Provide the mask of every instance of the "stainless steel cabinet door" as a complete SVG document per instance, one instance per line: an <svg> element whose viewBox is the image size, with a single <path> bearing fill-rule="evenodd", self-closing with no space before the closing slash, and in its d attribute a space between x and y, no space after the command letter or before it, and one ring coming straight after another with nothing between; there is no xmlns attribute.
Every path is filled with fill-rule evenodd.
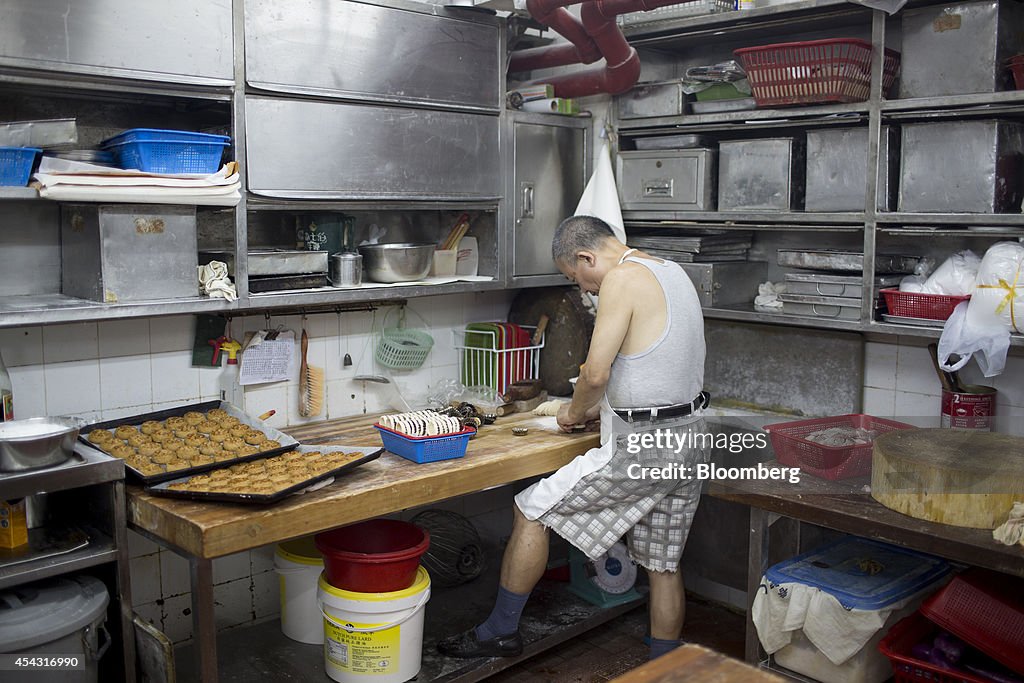
<svg viewBox="0 0 1024 683"><path fill-rule="evenodd" d="M0 5L0 64L12 66L102 75L120 75L141 79L220 85L229 85L233 79L232 40L232 0L176 0L169 2L130 0L4 0ZM224 83L209 83L205 79L214 79Z"/></svg>
<svg viewBox="0 0 1024 683"><path fill-rule="evenodd" d="M500 197L499 116L396 107L251 97L246 99L246 138L248 158L248 187L253 193L279 197L359 199L495 199Z"/></svg>
<svg viewBox="0 0 1024 683"><path fill-rule="evenodd" d="M309 0L283 3L278 0L245 0L246 82L258 87L288 92L307 92L387 101L432 103L500 110L502 76L499 27L492 17L463 20L411 10L336 0Z"/></svg>
<svg viewBox="0 0 1024 683"><path fill-rule="evenodd" d="M581 129L516 121L514 125L514 202L514 255L513 276L558 274L551 258L551 242L555 228L565 218L573 214L585 186L586 150L586 129Z"/></svg>

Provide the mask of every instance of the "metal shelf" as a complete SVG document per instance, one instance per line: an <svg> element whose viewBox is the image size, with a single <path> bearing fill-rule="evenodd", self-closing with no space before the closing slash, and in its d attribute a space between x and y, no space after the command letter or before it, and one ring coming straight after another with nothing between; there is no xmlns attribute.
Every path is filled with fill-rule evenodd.
<svg viewBox="0 0 1024 683"><path fill-rule="evenodd" d="M234 85L232 81L208 78L177 76L170 74L155 74L160 80L141 80L136 73L119 74L118 70L109 68L105 74L85 72L78 73L29 69L0 65L0 84L46 90L50 92L57 88L62 96L84 94L93 97L122 100L126 97L137 96L165 98L207 100L221 102L231 102Z"/></svg>
<svg viewBox="0 0 1024 683"><path fill-rule="evenodd" d="M840 225L836 224L824 225L817 224L809 225L788 225L757 223L743 223L745 224L683 221L630 220L625 220L627 227L669 230L703 229L747 231L754 230L761 232L830 232L849 233L863 230L863 225Z"/></svg>
<svg viewBox="0 0 1024 683"><path fill-rule="evenodd" d="M788 108L784 109L759 109L713 113L623 120L619 122L619 134L625 136L648 136L675 133L682 129L697 131L726 131L742 129L792 127L799 126L854 125L865 120L868 114L867 103L858 103Z"/></svg>
<svg viewBox="0 0 1024 683"><path fill-rule="evenodd" d="M1000 92L968 94L934 97L884 100L879 104L883 115L892 115L897 113L916 114L932 114L948 116L979 115L989 115L1008 112L1024 113L1024 91L1017 90Z"/></svg>
<svg viewBox="0 0 1024 683"><path fill-rule="evenodd" d="M106 455L81 443L75 443L75 454L72 459L65 463L57 466L34 470L0 473L0 499L14 499L42 492L52 492L123 480L124 476L124 462Z"/></svg>
<svg viewBox="0 0 1024 683"><path fill-rule="evenodd" d="M78 571L98 565L118 561L119 552L112 538L91 528L89 534L89 544L84 548L40 559L12 565L0 565L0 589L5 589L19 584Z"/></svg>
<svg viewBox="0 0 1024 683"><path fill-rule="evenodd" d="M787 315L783 313L764 313L753 310L752 303L731 306L702 309L705 318L736 321L741 322L763 323L801 327L859 332L863 328L861 321L844 321L802 316Z"/></svg>
<svg viewBox="0 0 1024 683"><path fill-rule="evenodd" d="M248 211L330 211L353 210L381 211L426 210L461 211L497 211L498 200L436 201L426 200L404 201L385 200L377 201L336 200L296 199L275 199L249 193L247 198L246 207Z"/></svg>
<svg viewBox="0 0 1024 683"><path fill-rule="evenodd" d="M1018 229L1008 226L1000 230L984 231L954 228L936 229L930 229L926 227L908 227L900 228L879 226L878 230L883 233L893 235L936 236L954 237L997 238L1001 239L1010 238L1024 238L1024 227Z"/></svg>
<svg viewBox="0 0 1024 683"><path fill-rule="evenodd" d="M195 298L110 304L76 298L58 294L7 296L0 304L0 328L111 319L181 314L229 312L239 308L238 302L230 303L223 299Z"/></svg>
<svg viewBox="0 0 1024 683"><path fill-rule="evenodd" d="M889 323L878 321L872 321L863 326L865 332L891 334L902 336L938 339L941 335L942 327L930 327ZM1024 347L1024 335L1010 334L1010 346Z"/></svg>
<svg viewBox="0 0 1024 683"><path fill-rule="evenodd" d="M304 305L335 304L402 299L424 296L465 293L504 289L504 283L496 278L490 281L474 282L467 281L444 284L429 284L383 287L363 287L356 289L324 288L309 290L261 293L250 294L247 308L258 309L270 307L300 307Z"/></svg>
<svg viewBox="0 0 1024 683"><path fill-rule="evenodd" d="M881 213L877 215L877 222L881 224L945 225L1006 226L1024 226L1024 214L987 214L967 213L963 214L945 213Z"/></svg>
<svg viewBox="0 0 1024 683"><path fill-rule="evenodd" d="M678 223L680 227L712 227L698 224L712 222L724 226L733 226L748 230L756 224L763 226L779 226L788 224L803 226L795 229L813 229L813 225L835 227L839 224L848 224L847 229L860 229L864 228L865 214L856 212L837 213L785 212L708 212L686 211L627 211L622 212L624 221L630 223L645 222L671 222Z"/></svg>

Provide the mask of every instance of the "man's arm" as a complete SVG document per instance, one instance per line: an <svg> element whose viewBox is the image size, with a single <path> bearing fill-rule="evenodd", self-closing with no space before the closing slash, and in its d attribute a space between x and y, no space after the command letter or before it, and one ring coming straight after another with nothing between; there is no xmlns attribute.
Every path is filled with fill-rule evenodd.
<svg viewBox="0 0 1024 683"><path fill-rule="evenodd" d="M588 420L588 411L598 405L604 394L609 379L611 366L622 345L630 326L633 311L634 297L630 294L631 282L627 268L616 268L608 273L601 285L600 302L597 313L594 331L585 364L581 368L571 403L558 418L559 425L569 428Z"/></svg>

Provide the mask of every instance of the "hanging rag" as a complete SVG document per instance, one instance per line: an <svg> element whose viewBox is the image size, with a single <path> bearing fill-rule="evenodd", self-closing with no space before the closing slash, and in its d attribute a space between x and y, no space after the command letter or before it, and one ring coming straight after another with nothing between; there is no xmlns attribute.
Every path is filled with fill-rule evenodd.
<svg viewBox="0 0 1024 683"><path fill-rule="evenodd" d="M594 171L585 188L574 213L575 216L588 215L602 219L611 227L617 239L625 245L626 237L618 196L618 191L612 168L610 153L607 141L603 141L601 148L595 157Z"/></svg>
<svg viewBox="0 0 1024 683"><path fill-rule="evenodd" d="M223 298L230 302L236 301L238 297L236 287L229 279L227 263L219 261L212 261L198 268L200 285L203 293L212 298L218 297Z"/></svg>

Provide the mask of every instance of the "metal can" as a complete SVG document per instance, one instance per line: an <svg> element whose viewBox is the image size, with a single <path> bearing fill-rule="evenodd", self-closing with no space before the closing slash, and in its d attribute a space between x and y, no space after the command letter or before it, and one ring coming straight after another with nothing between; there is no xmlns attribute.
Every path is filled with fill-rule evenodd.
<svg viewBox="0 0 1024 683"><path fill-rule="evenodd" d="M360 285L362 280L362 256L357 253L348 253L341 252L330 255L329 260L328 278L334 287L352 287Z"/></svg>

